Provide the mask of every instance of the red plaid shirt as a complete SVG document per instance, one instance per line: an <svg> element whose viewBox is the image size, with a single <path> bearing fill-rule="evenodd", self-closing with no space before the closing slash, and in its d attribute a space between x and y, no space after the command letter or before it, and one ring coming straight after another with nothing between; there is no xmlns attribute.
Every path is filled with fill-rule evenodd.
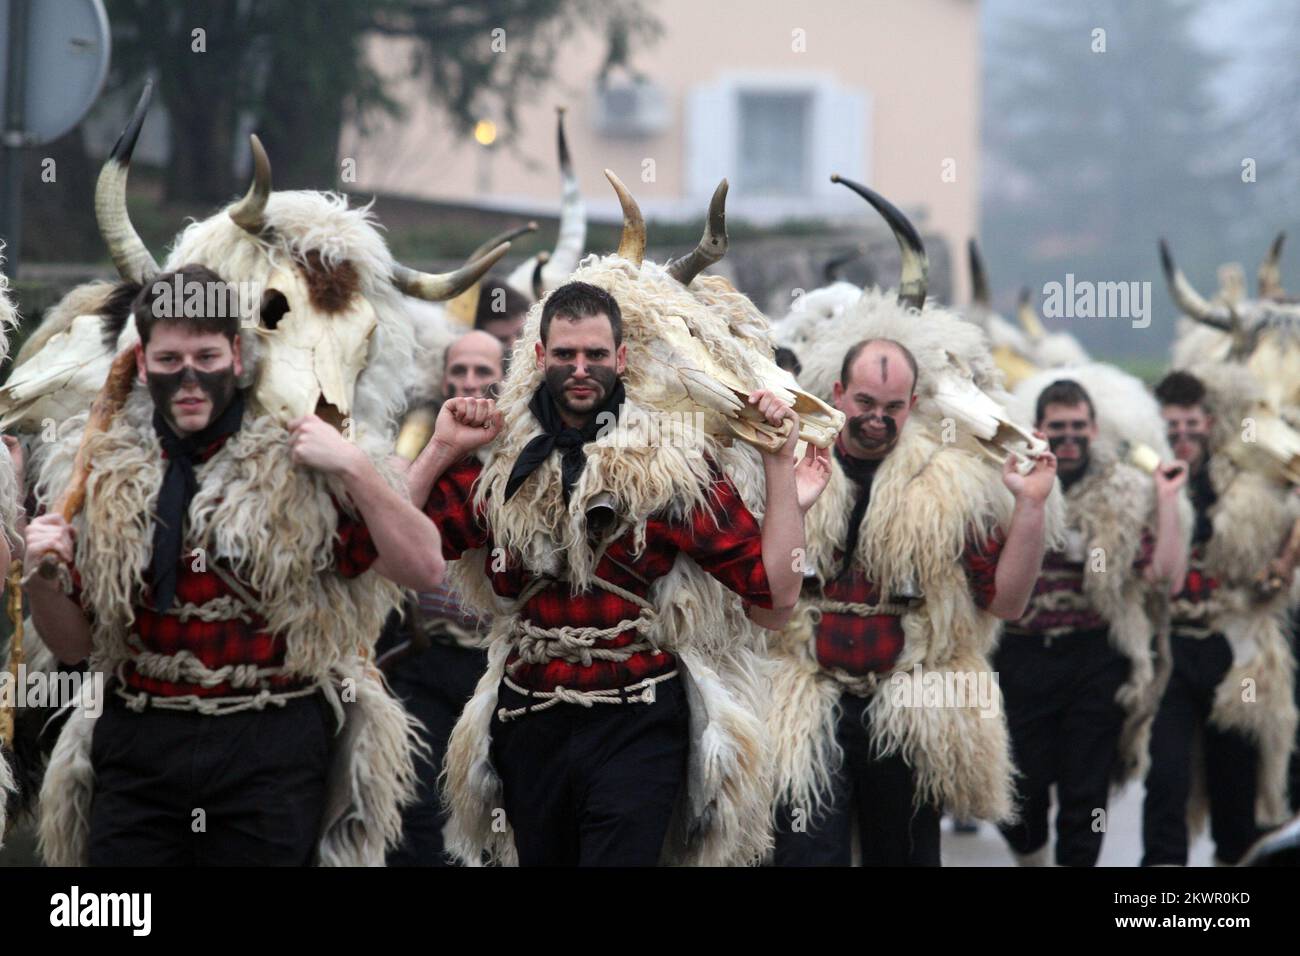
<svg viewBox="0 0 1300 956"><path fill-rule="evenodd" d="M817 660L822 667L841 671L854 676L886 673L893 667L904 646L904 635L901 616L881 614L864 617L853 613L824 611L817 627L815 645ZM981 547L970 541L961 558L975 603L979 608L987 608L995 593L997 564L1004 540L1001 530L995 530ZM854 562L847 571L821 587L820 592L827 600L848 603L876 604L881 600L877 588ZM817 594L817 582L810 580L805 589ZM837 551L834 556L837 564L842 562L843 554Z"/></svg>
<svg viewBox="0 0 1300 956"><path fill-rule="evenodd" d="M761 529L729 479L718 473L711 489L712 509L700 509L678 523L656 515L647 520L644 551L635 555L631 532L609 545L595 573L601 578L648 600L650 584L670 571L679 552L687 553L701 568L742 597L746 605L771 608L771 595L761 553ZM520 596L533 577L511 557L494 561L492 537L481 512L473 507L473 486L483 466L470 457L451 467L436 483L424 508L441 529L444 558L456 561L467 551L486 547L485 570L497 594L509 599ZM513 651L507 661L511 679L523 687L546 692L560 685L573 690L616 689L672 670L676 663L673 655L648 650L635 653L625 661L593 661L589 666L556 659L536 664L523 663ZM595 586L573 596L567 582L551 582L526 602L521 615L538 627L576 626L605 628L639 617L638 605ZM619 648L641 640L638 631L626 630L594 645L603 648Z"/></svg>
<svg viewBox="0 0 1300 956"><path fill-rule="evenodd" d="M1005 633L1051 637L1065 634L1108 629L1109 624L1083 595L1084 561L1071 559L1064 551L1048 551L1044 557L1040 574L1024 616L1006 626ZM1155 539L1148 529L1142 528L1138 553L1132 565L1134 573L1141 573L1152 561Z"/></svg>
<svg viewBox="0 0 1300 956"><path fill-rule="evenodd" d="M185 649L212 670L229 665L283 666L286 649L284 636L267 632L265 619L250 610L248 619L204 621L193 618L183 621L174 614L159 614L153 607L148 591L149 572L145 571L146 589L134 606L135 623L133 632L148 651L171 656ZM348 579L368 571L378 555L366 524L359 518L351 518L339 509L333 571ZM187 603L198 605L226 596L238 598L224 580L211 570L193 571L195 559L183 548L180 560L173 610ZM164 681L138 674L128 662L124 675L127 687L158 696L183 696L216 697L252 693L249 688L232 688L227 682L212 687ZM268 681L273 688L284 689L303 683L299 678L280 676ZM73 567L74 600L82 601L80 576ZM207 461L224 443L224 439L206 449L200 460ZM246 585L245 590L257 597Z"/></svg>
<svg viewBox="0 0 1300 956"><path fill-rule="evenodd" d="M1184 587L1171 603L1171 625L1174 632L1194 633L1203 631L1209 627L1210 610L1209 602L1218 586L1217 580L1206 572L1204 565L1204 543L1192 545Z"/></svg>

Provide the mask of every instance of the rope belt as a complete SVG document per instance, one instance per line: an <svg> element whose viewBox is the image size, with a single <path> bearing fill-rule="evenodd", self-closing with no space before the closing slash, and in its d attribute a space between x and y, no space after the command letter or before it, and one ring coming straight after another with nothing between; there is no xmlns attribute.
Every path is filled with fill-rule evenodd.
<svg viewBox="0 0 1300 956"><path fill-rule="evenodd" d="M809 602L815 609L828 613L851 614L862 617L881 616L901 616L909 610L907 604L885 602L880 604L870 605L864 603L835 601L821 597L813 597Z"/></svg>
<svg viewBox="0 0 1300 956"><path fill-rule="evenodd" d="M289 700L314 694L332 685L322 682L299 689L288 691L272 691L264 688L256 694L251 695L204 698L193 695L171 696L160 696L142 692L133 693L120 684L115 687L115 693L126 702L127 708L139 714L149 707L161 710L194 711L206 716L222 716L250 710L262 711L268 706L284 707Z"/></svg>
<svg viewBox="0 0 1300 956"><path fill-rule="evenodd" d="M678 676L675 670L619 688L578 691L559 686L550 691L538 691L520 686L510 679L509 671L524 663L535 664L557 659L589 667L595 661L623 662L644 651L661 652L653 638L639 640L617 648L594 647L597 641L609 639L633 630L644 636L658 624L657 610L646 599L598 576L593 576L593 584L640 608L638 616L607 627L572 626L541 627L523 618L520 613L530 599L557 579L540 575L531 581L514 605L511 628L516 640L518 658L502 678L508 688L529 698L529 704L517 709L499 708L497 717L503 722L533 712L545 710L563 702L590 708L596 704L655 703L655 685Z"/></svg>
<svg viewBox="0 0 1300 956"><path fill-rule="evenodd" d="M190 602L174 606L165 612L168 616L176 616L182 621L196 619L206 622L233 620L249 623L253 622L253 613L245 603L233 595L225 595L208 601L201 605L197 605Z"/></svg>
<svg viewBox="0 0 1300 956"><path fill-rule="evenodd" d="M561 703L568 703L590 708L597 704L627 704L640 703L653 704L656 699L655 685L679 676L675 669L667 673L646 679L625 687L584 691L577 691L558 686L552 691L536 691L516 685L507 675L503 681L508 688L527 697L530 702L523 707L514 709L499 708L497 718L503 722L531 713L541 712ZM538 700L542 702L534 705L532 700Z"/></svg>
<svg viewBox="0 0 1300 956"><path fill-rule="evenodd" d="M1173 632L1181 636L1198 639L1203 639L1217 632L1208 623L1214 616L1222 612L1219 602L1212 598L1201 602L1194 602L1184 599L1172 601L1169 608Z"/></svg>
<svg viewBox="0 0 1300 956"><path fill-rule="evenodd" d="M866 697L871 695L877 690L881 677L875 672L870 672L864 675L852 674L840 668L822 668L824 674L842 686L845 691L860 697Z"/></svg>
<svg viewBox="0 0 1300 956"><path fill-rule="evenodd" d="M196 712L206 716L221 716L253 710L262 712L269 706L283 708L291 700L322 692L335 715L337 732L344 727L345 714L339 694L331 681L322 679L297 689L276 690L271 688L270 679L287 673L284 667L235 664L209 669L194 653L183 649L169 656L148 650L137 635L131 634L126 641L134 656L117 665L115 692L134 713L141 713L146 709ZM210 568L233 592L196 605L191 602L172 607L165 613L183 620L197 619L206 622L233 620L251 624L257 612L258 601L233 573L214 563ZM208 688L227 683L234 688L257 689L256 693L215 697L201 697L197 695L156 695L141 691L134 692L126 688L125 667L131 663L139 675L171 683L190 684Z"/></svg>
<svg viewBox="0 0 1300 956"><path fill-rule="evenodd" d="M209 668L191 652L182 649L172 656L146 650L138 641L129 639L128 644L135 653L133 657L119 665L119 678L126 663L132 663L139 675L172 683L194 684L208 688L227 683L236 688L266 688L270 678L281 675L284 671L282 667L260 667L254 664L233 664L214 669Z"/></svg>
<svg viewBox="0 0 1300 956"><path fill-rule="evenodd" d="M149 707L162 710L191 711L210 716L221 716L251 710L261 711L269 706L284 707L290 700L325 691L341 727L343 718L342 708L332 684L327 681L318 681L301 688L280 690L271 689L269 679L286 674L285 668L279 666L263 667L252 664L234 664L210 669L191 652L183 649L172 655L156 653L145 649L137 636L132 635L127 642L134 655L117 666L115 692L133 712L140 713ZM214 687L228 683L234 688L257 689L256 693L215 697L201 697L197 695L158 695L126 689L126 664L132 664L139 675L172 683Z"/></svg>
<svg viewBox="0 0 1300 956"><path fill-rule="evenodd" d="M623 662L644 651L660 652L657 644L651 639L638 641L616 648L594 647L597 641L610 639L633 629L643 635L653 630L659 620L654 606L640 596L597 576L592 579L597 586L639 607L637 618L622 620L609 627L567 626L541 627L521 617L519 612L530 599L553 580L545 577L534 579L517 602L512 623L512 633L517 639L518 663L537 664L556 659L589 667L595 661Z"/></svg>

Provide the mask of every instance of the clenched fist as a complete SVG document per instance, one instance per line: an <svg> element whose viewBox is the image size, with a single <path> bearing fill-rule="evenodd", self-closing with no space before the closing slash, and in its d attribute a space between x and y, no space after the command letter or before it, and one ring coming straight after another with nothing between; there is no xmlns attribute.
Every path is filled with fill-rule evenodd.
<svg viewBox="0 0 1300 956"><path fill-rule="evenodd" d="M432 439L453 451L457 457L462 457L491 442L498 436L503 426L503 417L496 407L495 400L479 398L452 398L444 403L438 414Z"/></svg>

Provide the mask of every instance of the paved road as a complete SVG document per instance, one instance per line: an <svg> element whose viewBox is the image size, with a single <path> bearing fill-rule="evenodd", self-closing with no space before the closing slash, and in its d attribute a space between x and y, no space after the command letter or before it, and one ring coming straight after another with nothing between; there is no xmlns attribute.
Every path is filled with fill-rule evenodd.
<svg viewBox="0 0 1300 956"><path fill-rule="evenodd" d="M1144 786L1134 783L1111 800L1108 809L1108 831L1104 840L1099 865L1111 867L1137 866L1142 856L1141 817ZM987 824L981 824L978 834L953 834L950 822L945 819L942 849L944 864L950 866L1013 866L1014 861L1005 843L995 829ZM1203 835L1192 843L1189 862L1193 866L1212 866L1213 848L1207 837Z"/></svg>

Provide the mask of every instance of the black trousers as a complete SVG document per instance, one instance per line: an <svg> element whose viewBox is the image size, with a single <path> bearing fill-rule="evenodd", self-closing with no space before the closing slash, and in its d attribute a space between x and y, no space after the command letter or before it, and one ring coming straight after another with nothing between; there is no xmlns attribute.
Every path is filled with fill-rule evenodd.
<svg viewBox="0 0 1300 956"><path fill-rule="evenodd" d="M449 866L454 864L445 851L443 830L447 820L442 808L437 779L443 764L451 731L486 667L486 652L434 641L425 650L415 652L395 664L388 673L389 685L409 711L424 725L420 735L430 747L429 757L418 761L419 790L417 802L403 809L403 842L387 854L388 866Z"/></svg>
<svg viewBox="0 0 1300 956"><path fill-rule="evenodd" d="M1216 728L1208 722L1215 691L1232 664L1232 651L1225 637L1218 634L1200 639L1175 635L1171 638L1172 672L1153 725L1150 746L1150 763L1143 814L1144 865L1186 865L1188 853L1187 803L1191 785L1192 743L1199 732L1202 743L1212 834L1219 860L1234 865L1262 832L1255 825L1258 751L1245 736Z"/></svg>
<svg viewBox="0 0 1300 956"><path fill-rule="evenodd" d="M335 717L320 693L290 700L284 707L217 716L152 709L135 714L112 692L92 735L91 760L96 780L90 814L89 863L96 866L302 866L313 863L322 821Z"/></svg>
<svg viewBox="0 0 1300 956"><path fill-rule="evenodd" d="M503 722L493 716L491 758L503 782L505 816L513 827L520 865L656 866L685 780L689 739L688 712L680 677L657 684L655 703L577 705L565 703ZM521 708L528 700L501 684L498 708Z"/></svg>
<svg viewBox="0 0 1300 956"><path fill-rule="evenodd" d="M863 866L940 866L940 811L933 806L914 806L914 773L904 759L896 754L881 759L872 755L866 707L870 700L846 692L840 696L840 714L835 733L844 753L843 764L833 777L828 809L814 816L809 808L781 806L777 812L774 865L795 867L816 866L847 866L851 863L853 822L858 821Z"/></svg>
<svg viewBox="0 0 1300 956"><path fill-rule="evenodd" d="M1013 851L1024 855L1041 849L1049 838L1050 787L1055 783L1058 799L1056 861L1061 866L1095 866L1105 833L1105 812L1124 719L1123 709L1115 702L1115 694L1129 676L1130 663L1110 645L1105 630L1062 635L1049 641L1037 636L1005 634L993 659L1005 703L1014 762L1019 772L1016 782L1020 821L1001 830Z"/></svg>

